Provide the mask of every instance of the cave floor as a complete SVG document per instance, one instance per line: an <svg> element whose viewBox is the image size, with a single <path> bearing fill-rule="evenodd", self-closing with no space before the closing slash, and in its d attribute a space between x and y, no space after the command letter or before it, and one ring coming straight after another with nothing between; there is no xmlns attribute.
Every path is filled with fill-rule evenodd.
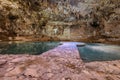
<svg viewBox="0 0 120 80"><path fill-rule="evenodd" d="M63 42L62 45L59 46L53 49L48 51L41 55L26 55L28 54L20 55L0 55L0 80L120 80L120 60L113 61L109 61L95 62L84 63L80 57L79 52L76 45L79 43Z"/></svg>

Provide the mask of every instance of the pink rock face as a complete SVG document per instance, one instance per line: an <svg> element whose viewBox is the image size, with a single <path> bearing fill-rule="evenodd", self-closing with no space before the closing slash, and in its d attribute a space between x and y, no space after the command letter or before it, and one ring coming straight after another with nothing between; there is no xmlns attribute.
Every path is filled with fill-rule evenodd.
<svg viewBox="0 0 120 80"><path fill-rule="evenodd" d="M24 74L27 76L35 77L39 77L39 75L37 71L37 69L32 69L28 68L28 70L27 68Z"/></svg>
<svg viewBox="0 0 120 80"><path fill-rule="evenodd" d="M5 60L1 60L0 62L0 66L5 64L6 63L8 62Z"/></svg>
<svg viewBox="0 0 120 80"><path fill-rule="evenodd" d="M15 68L9 71L5 74L6 77L10 77L15 76L22 74L22 70L23 71L21 66L16 66Z"/></svg>
<svg viewBox="0 0 120 80"><path fill-rule="evenodd" d="M29 58L22 57L20 58L13 59L11 62L13 63L22 62L23 62Z"/></svg>
<svg viewBox="0 0 120 80"><path fill-rule="evenodd" d="M120 75L119 77L120 71L120 62L119 60L115 61L99 62L84 63L81 59L79 55L79 53L76 46L79 43L61 43L64 45L61 45L41 55L0 55L0 80L120 80Z"/></svg>

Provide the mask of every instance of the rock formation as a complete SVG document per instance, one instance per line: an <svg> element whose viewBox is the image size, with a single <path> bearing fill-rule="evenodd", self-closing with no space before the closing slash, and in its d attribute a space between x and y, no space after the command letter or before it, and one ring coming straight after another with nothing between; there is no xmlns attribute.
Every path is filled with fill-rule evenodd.
<svg viewBox="0 0 120 80"><path fill-rule="evenodd" d="M87 40L93 41L97 40L97 42L112 41L119 42L120 40L120 30L119 32L120 26L120 1L118 0L69 0L24 0L26 1L20 0L0 0L0 12L1 10L0 17L0 39L3 40L18 40L22 39L19 37L23 37L32 40L75 40L79 41L83 40L84 41L89 41Z"/></svg>

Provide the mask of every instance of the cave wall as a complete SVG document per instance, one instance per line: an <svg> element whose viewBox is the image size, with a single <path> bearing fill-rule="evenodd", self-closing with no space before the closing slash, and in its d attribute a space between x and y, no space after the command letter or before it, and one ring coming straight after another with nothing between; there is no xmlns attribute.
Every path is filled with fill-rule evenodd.
<svg viewBox="0 0 120 80"><path fill-rule="evenodd" d="M32 38L35 38L39 36L42 36L39 40L43 37L45 36L50 38L54 40L55 36L56 37L60 40L78 40L87 38L92 37L101 38L102 35L104 38L113 39L119 40L120 38L120 30L119 32L120 26L120 0L24 0L26 1L20 0L0 0L0 12L1 10L0 17L0 40L3 39L9 39L9 37L18 37L35 36Z"/></svg>
<svg viewBox="0 0 120 80"><path fill-rule="evenodd" d="M42 33L45 35L47 35L51 37L56 37L60 39L61 40L70 40L71 39L70 36L71 36L70 33L71 35L70 30L70 25L67 25L62 22L52 22L48 23L45 27L45 30L44 28ZM57 23L58 23L58 24L57 25Z"/></svg>

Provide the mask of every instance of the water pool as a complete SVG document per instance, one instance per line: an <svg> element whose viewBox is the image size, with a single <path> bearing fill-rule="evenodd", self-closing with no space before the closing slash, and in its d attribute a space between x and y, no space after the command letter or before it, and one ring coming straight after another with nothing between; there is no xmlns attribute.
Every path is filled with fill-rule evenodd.
<svg viewBox="0 0 120 80"><path fill-rule="evenodd" d="M6 42L0 42L0 54L29 54L38 55L49 50L54 48L58 46L59 44L59 42L19 42L15 43L15 42L10 43Z"/></svg>
<svg viewBox="0 0 120 80"><path fill-rule="evenodd" d="M80 55L83 61L87 62L96 61L107 61L116 60L120 60L120 46L116 45L101 44L93 43L89 43L91 44L86 44L86 46L80 47L78 47L78 49L80 53Z"/></svg>

